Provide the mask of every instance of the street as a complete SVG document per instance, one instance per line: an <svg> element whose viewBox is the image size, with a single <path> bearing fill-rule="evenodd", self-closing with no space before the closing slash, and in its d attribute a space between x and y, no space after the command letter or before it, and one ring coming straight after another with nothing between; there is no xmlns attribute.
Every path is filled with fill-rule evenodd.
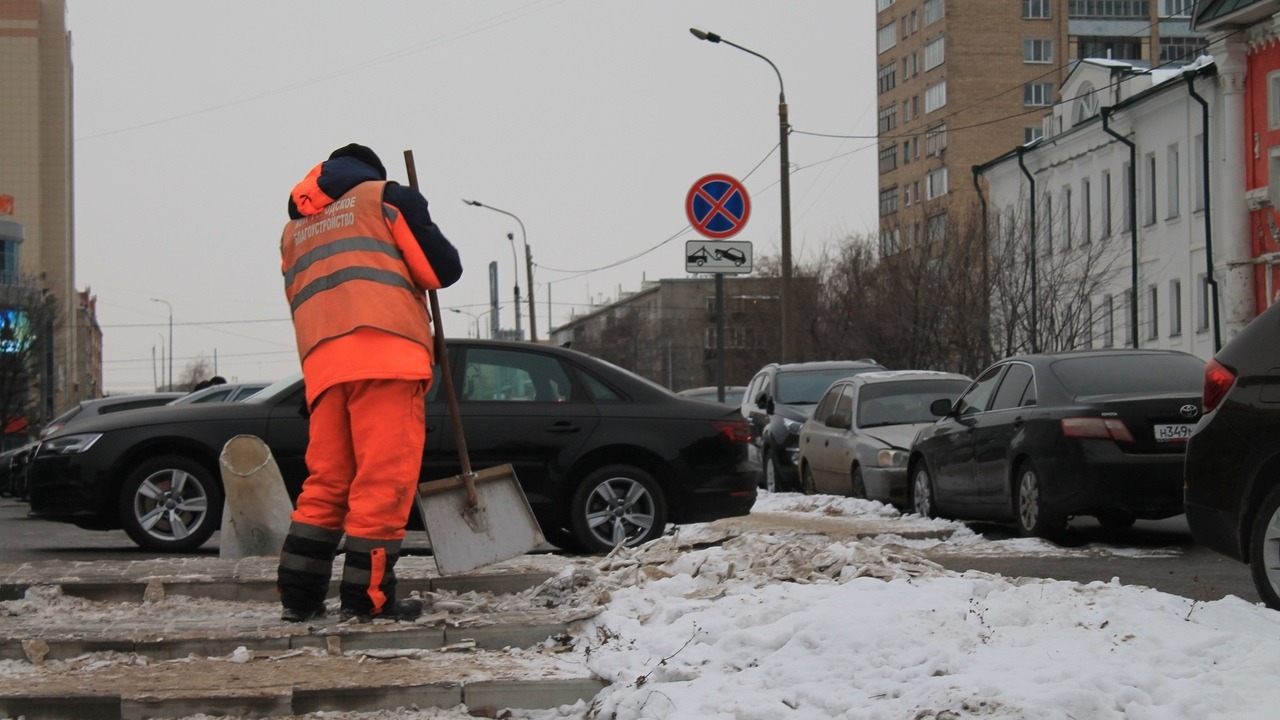
<svg viewBox="0 0 1280 720"><path fill-rule="evenodd" d="M1131 530L1116 532L1104 531L1089 519L1075 520L1062 544L1065 548L1097 550L1066 555L927 551L922 554L952 571L976 570L1012 577L1041 577L1085 583L1118 579L1122 584L1147 586L1195 600L1215 600L1231 594L1253 603L1260 602L1247 566L1194 544L1182 516L1162 521L1139 522ZM16 563L48 561L131 560L180 556L154 553L137 547L123 531L85 531L70 525L27 518L25 504L6 498L0 500L0 530L6 561ZM974 522L969 526L989 540L1006 540L1016 537L1011 528ZM424 555L430 549L424 532L409 532L404 545L404 555ZM218 553L217 534L198 554L214 556Z"/></svg>

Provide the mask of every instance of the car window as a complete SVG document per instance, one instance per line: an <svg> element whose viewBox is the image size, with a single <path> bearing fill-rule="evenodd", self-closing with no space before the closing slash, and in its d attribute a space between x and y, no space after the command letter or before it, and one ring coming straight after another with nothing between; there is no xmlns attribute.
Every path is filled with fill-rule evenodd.
<svg viewBox="0 0 1280 720"><path fill-rule="evenodd" d="M836 405L835 413L842 414L847 418L852 418L852 402L853 390L850 385L846 384L841 386L840 395Z"/></svg>
<svg viewBox="0 0 1280 720"><path fill-rule="evenodd" d="M772 385L770 376L766 374L761 379L760 385L757 389L754 396L750 399L750 403L754 406L762 396L768 397L772 397Z"/></svg>
<svg viewBox="0 0 1280 720"><path fill-rule="evenodd" d="M596 401L613 402L621 401L623 398L614 390L594 376L586 372L580 371L579 374L583 381L591 398Z"/></svg>
<svg viewBox="0 0 1280 720"><path fill-rule="evenodd" d="M1190 355L1179 353L1155 353L1135 352L1065 358L1051 364L1052 371L1067 391L1076 396L1127 393L1149 393L1172 392L1199 394L1203 389L1205 361Z"/></svg>
<svg viewBox="0 0 1280 720"><path fill-rule="evenodd" d="M976 380L974 384L957 402L957 415L966 416L985 411L998 382L1000 374L1004 369L1005 365L997 365L987 370Z"/></svg>
<svg viewBox="0 0 1280 720"><path fill-rule="evenodd" d="M1034 376L1031 367L1022 363L1011 363L996 393L991 405L991 410L997 410L1021 407L1027 404L1026 400L1029 389L1032 401L1034 405Z"/></svg>
<svg viewBox="0 0 1280 720"><path fill-rule="evenodd" d="M99 414L105 414L141 408L152 407L165 404L172 398L164 397L150 398L102 406L99 410Z"/></svg>
<svg viewBox="0 0 1280 720"><path fill-rule="evenodd" d="M228 399L232 392L233 388L228 388L204 395L192 401L194 403L217 402L221 402Z"/></svg>
<svg viewBox="0 0 1280 720"><path fill-rule="evenodd" d="M946 378L931 379L917 379L865 384L858 394L857 427L870 427L933 422L937 419L929 409L932 402L944 398L953 402L969 384L967 380Z"/></svg>
<svg viewBox="0 0 1280 720"><path fill-rule="evenodd" d="M560 362L555 358L542 354L511 350L487 349L471 349L466 352L463 373L463 387L459 397L461 401L541 402L566 402L572 400L572 383Z"/></svg>
<svg viewBox="0 0 1280 720"><path fill-rule="evenodd" d="M836 381L874 368L869 367L864 370L856 368L840 368L836 369L782 372L777 375L777 386L774 396L776 402L787 404L816 404L826 389Z"/></svg>
<svg viewBox="0 0 1280 720"><path fill-rule="evenodd" d="M813 418L820 423L825 422L828 417L833 413L837 398L839 397L841 386L837 385L829 389L817 406Z"/></svg>

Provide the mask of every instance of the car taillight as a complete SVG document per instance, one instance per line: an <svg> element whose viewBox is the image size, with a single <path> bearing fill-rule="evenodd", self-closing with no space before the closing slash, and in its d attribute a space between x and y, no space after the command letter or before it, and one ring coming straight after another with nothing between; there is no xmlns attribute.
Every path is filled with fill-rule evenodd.
<svg viewBox="0 0 1280 720"><path fill-rule="evenodd" d="M1069 437L1095 439L1110 439L1117 442L1134 442L1134 438L1123 421L1117 418L1065 418L1060 421L1064 436Z"/></svg>
<svg viewBox="0 0 1280 720"><path fill-rule="evenodd" d="M723 435L732 442L748 443L752 439L749 427L745 420L731 421L733 420L721 420L719 421L712 421L712 425L716 428L717 432Z"/></svg>
<svg viewBox="0 0 1280 720"><path fill-rule="evenodd" d="M1236 380L1236 372L1231 368L1220 363L1215 359L1211 359L1205 366L1205 377L1202 402L1203 413L1208 413L1214 410L1221 402Z"/></svg>

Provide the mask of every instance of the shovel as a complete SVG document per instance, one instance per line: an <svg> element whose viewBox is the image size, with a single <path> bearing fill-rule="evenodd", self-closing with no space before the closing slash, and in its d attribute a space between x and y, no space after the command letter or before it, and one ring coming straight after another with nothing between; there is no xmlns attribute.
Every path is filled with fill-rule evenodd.
<svg viewBox="0 0 1280 720"><path fill-rule="evenodd" d="M435 335L436 354L462 469L462 475L418 484L417 504L431 543L433 556L441 576L460 573L525 554L544 542L544 537L511 465L505 464L474 472L471 466L447 354L437 293L432 289L428 294ZM417 177L411 149L404 152L410 186L417 189Z"/></svg>

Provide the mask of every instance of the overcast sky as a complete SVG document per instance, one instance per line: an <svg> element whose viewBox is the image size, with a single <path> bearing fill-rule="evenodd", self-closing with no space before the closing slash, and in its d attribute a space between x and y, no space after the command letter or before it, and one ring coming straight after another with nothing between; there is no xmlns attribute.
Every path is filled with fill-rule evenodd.
<svg viewBox="0 0 1280 720"><path fill-rule="evenodd" d="M278 243L289 189L333 149L354 140L376 149L394 180L405 181L403 150L411 148L434 219L461 252L465 277L441 296L449 335L488 334L489 262L498 261L502 327L512 328L512 232L519 257L521 293L528 297L519 224L506 215L460 202L466 197L509 211L523 221L533 258L538 335L596 303L639 288L642 280L684 276L684 242L700 237L688 228L683 202L692 183L711 172L741 178L752 195L752 218L736 240L752 241L756 258L779 253L778 79L767 63L732 47L697 41L687 29L703 28L769 57L782 73L791 122L793 256L800 263L848 235L874 232L877 220L875 124L874 7L870 0L602 2L598 0L278 1L67 0L74 66L76 283L96 293L104 340L105 389L111 393L151 390L170 337L168 301L173 313L174 376L201 354L229 379L273 381L299 368L279 268ZM521 323L528 333L527 300Z"/></svg>

